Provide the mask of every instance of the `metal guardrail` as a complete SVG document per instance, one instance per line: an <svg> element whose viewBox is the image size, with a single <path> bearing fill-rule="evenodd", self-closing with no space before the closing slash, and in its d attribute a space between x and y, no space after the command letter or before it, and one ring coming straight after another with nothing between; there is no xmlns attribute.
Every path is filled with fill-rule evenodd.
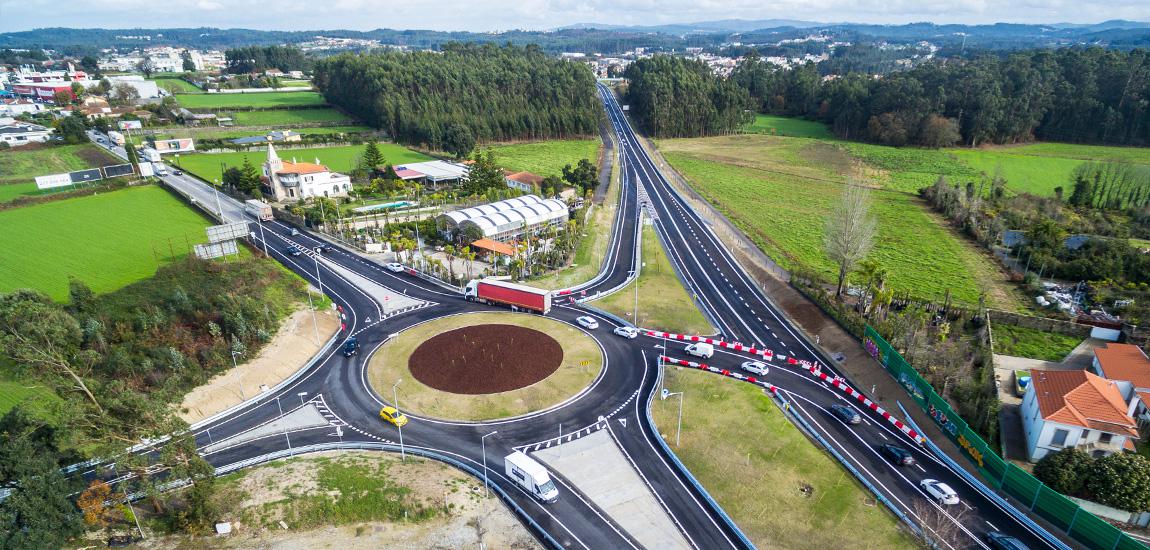
<svg viewBox="0 0 1150 550"><path fill-rule="evenodd" d="M649 431L657 435L654 438L659 444L666 455L670 457L682 475L687 479L713 510L717 512L720 517L747 548L757 548L754 545L694 476L689 470L678 458L659 434L651 413L651 403L655 395L653 390L648 396L645 408L645 418ZM663 377L663 369L659 368L659 378Z"/></svg>
<svg viewBox="0 0 1150 550"><path fill-rule="evenodd" d="M1062 550L1071 550L1071 548L1005 499L987 486L979 479L964 468L934 444L929 438L925 438L925 444L934 454L946 463L949 468L957 473L985 497L994 502L1018 521L1022 523L1036 533ZM920 433L921 431L900 401L896 402L907 423Z"/></svg>

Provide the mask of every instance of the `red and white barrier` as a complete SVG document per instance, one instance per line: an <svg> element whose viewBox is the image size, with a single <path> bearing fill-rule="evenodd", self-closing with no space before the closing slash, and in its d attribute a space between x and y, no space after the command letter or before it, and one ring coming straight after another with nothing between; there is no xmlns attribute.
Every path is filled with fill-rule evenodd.
<svg viewBox="0 0 1150 550"><path fill-rule="evenodd" d="M754 377L745 375L741 373L718 368L695 362L679 359L672 358L661 354L658 358L662 363L688 367L703 370L744 381L757 385L766 389L773 394L778 394L778 388L772 384Z"/></svg>
<svg viewBox="0 0 1150 550"><path fill-rule="evenodd" d="M673 340L691 342L701 342L724 348L760 356L769 361L773 359L775 355L773 351L768 349L759 349L752 346L747 346L740 343L733 343L711 338L700 336L692 336L641 329L648 336Z"/></svg>
<svg viewBox="0 0 1150 550"><path fill-rule="evenodd" d="M922 436L861 393L847 385L844 380L836 376L830 376L817 369L817 365L813 365L807 368L811 373L818 378L829 383L838 389L861 402L864 405L877 413L896 427L920 444L924 443L925 439Z"/></svg>

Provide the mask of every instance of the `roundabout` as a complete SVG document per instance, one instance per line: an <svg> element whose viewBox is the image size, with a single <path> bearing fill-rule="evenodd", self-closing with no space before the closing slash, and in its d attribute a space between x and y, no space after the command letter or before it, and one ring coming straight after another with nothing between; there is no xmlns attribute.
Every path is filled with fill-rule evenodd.
<svg viewBox="0 0 1150 550"><path fill-rule="evenodd" d="M603 351L595 340L578 328L544 317L517 313L487 312L455 315L425 322L406 329L380 347L367 364L366 378L374 392L390 403L396 381L402 380L398 389L399 408L407 414L445 420L480 422L520 416L555 407L582 393L600 376L604 365Z"/></svg>

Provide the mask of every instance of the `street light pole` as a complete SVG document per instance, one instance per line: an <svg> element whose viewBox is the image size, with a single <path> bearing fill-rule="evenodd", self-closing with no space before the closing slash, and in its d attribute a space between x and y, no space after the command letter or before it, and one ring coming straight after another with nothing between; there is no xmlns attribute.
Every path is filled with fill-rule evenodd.
<svg viewBox="0 0 1150 550"><path fill-rule="evenodd" d="M485 447L485 439L490 436L497 434L497 431L493 431L481 437L481 442L483 461L484 484L485 488L485 510L486 508L486 499L489 498L489 488L486 462Z"/></svg>
<svg viewBox="0 0 1150 550"><path fill-rule="evenodd" d="M242 353L232 350L230 353L233 362L233 366L234 370L238 370L238 365L236 361L237 355L242 355ZM239 386L240 387L241 397L244 400L246 400L246 396L243 390L242 382Z"/></svg>
<svg viewBox="0 0 1150 550"><path fill-rule="evenodd" d="M400 412L397 395L397 387L403 381L399 378L393 386L393 403L396 409L397 416L401 414ZM402 427L401 423L398 427L400 441L401 455L401 461L405 461L405 451L403 442Z"/></svg>
<svg viewBox="0 0 1150 550"><path fill-rule="evenodd" d="M300 392L296 394L300 397L301 402L301 406L305 406L304 397L309 393L307 392Z"/></svg>
<svg viewBox="0 0 1150 550"><path fill-rule="evenodd" d="M283 415L282 406L280 403L279 395L275 397L276 401L279 412L280 420L284 435L288 445L289 455L294 455L291 448L290 437L286 429L286 425L283 421Z"/></svg>
<svg viewBox="0 0 1150 550"><path fill-rule="evenodd" d="M216 203L217 201L217 211L221 223L226 223L227 221L224 216L220 199L219 194L220 181L216 180L213 187Z"/></svg>
<svg viewBox="0 0 1150 550"><path fill-rule="evenodd" d="M315 309L312 298L312 293L310 285L308 285L307 291L309 302L309 308L313 321L313 325L315 332L315 341L318 346L320 339L318 329L318 325L315 312Z"/></svg>
<svg viewBox="0 0 1150 550"><path fill-rule="evenodd" d="M313 256L315 263L316 268L317 280L319 286L319 290L322 294L322 280L321 276L320 267L318 263L318 253Z"/></svg>
<svg viewBox="0 0 1150 550"><path fill-rule="evenodd" d="M676 434L676 447L679 447L681 429L684 392L680 391L681 392L665 393L662 394L661 399L665 399L674 396L678 396L680 401L679 405L677 429Z"/></svg>
<svg viewBox="0 0 1150 550"><path fill-rule="evenodd" d="M266 239L264 235L264 231L263 222L262 218L257 218L257 223L259 227L260 231L260 238L262 242L265 256L269 256Z"/></svg>

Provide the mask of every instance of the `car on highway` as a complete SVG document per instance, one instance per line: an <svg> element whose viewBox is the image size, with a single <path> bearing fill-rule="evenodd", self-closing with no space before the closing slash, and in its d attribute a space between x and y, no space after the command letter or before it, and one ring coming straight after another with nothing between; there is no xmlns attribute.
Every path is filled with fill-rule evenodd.
<svg viewBox="0 0 1150 550"><path fill-rule="evenodd" d="M711 358L715 352L712 344L700 342L698 343L691 344L683 348L685 352L691 355L702 358Z"/></svg>
<svg viewBox="0 0 1150 550"><path fill-rule="evenodd" d="M395 262L385 264L385 268L392 272L397 273L402 273L405 269L403 265Z"/></svg>
<svg viewBox="0 0 1150 550"><path fill-rule="evenodd" d="M614 329L613 332L615 334L626 338L633 339L639 335L639 330L633 327L621 326Z"/></svg>
<svg viewBox="0 0 1150 550"><path fill-rule="evenodd" d="M1018 539L1001 532L996 531L988 533L985 539L989 546L998 550L1029 550L1028 546Z"/></svg>
<svg viewBox="0 0 1150 550"><path fill-rule="evenodd" d="M385 421L399 427L407 424L409 419L394 407L390 406L384 406L380 412L380 417Z"/></svg>
<svg viewBox="0 0 1150 550"><path fill-rule="evenodd" d="M764 375L768 374L769 370L769 365L760 361L747 361L742 363L741 368L746 371L753 373L753 374Z"/></svg>
<svg viewBox="0 0 1150 550"><path fill-rule="evenodd" d="M845 423L853 425L861 422L861 417L854 409L842 404L830 405L830 411L837 417Z"/></svg>
<svg viewBox="0 0 1150 550"><path fill-rule="evenodd" d="M325 243L321 243L321 244L315 247L318 252L329 253L333 251L333 247L329 244Z"/></svg>
<svg viewBox="0 0 1150 550"><path fill-rule="evenodd" d="M349 357L358 353L358 342L356 338L352 337L347 340L346 341L343 347L343 354L345 357Z"/></svg>
<svg viewBox="0 0 1150 550"><path fill-rule="evenodd" d="M302 255L302 251L298 248L295 246L289 246L287 250L288 253L293 256L298 256Z"/></svg>
<svg viewBox="0 0 1150 550"><path fill-rule="evenodd" d="M925 479L920 482L920 487L923 491L940 505L955 505L960 502L957 494L948 484L932 479Z"/></svg>
<svg viewBox="0 0 1150 550"><path fill-rule="evenodd" d="M295 228L292 228L290 231L290 235L292 236L296 236L300 234L299 230Z"/></svg>
<svg viewBox="0 0 1150 550"><path fill-rule="evenodd" d="M915 464L915 460L911 452L901 447L890 444L881 444L879 447L879 452L894 464L907 466Z"/></svg>
<svg viewBox="0 0 1150 550"><path fill-rule="evenodd" d="M175 169L174 171L173 169L173 174L179 176L179 175L183 175L184 173L183 171L179 169Z"/></svg>
<svg viewBox="0 0 1150 550"><path fill-rule="evenodd" d="M577 323L585 328L593 330L599 327L598 321L589 316L581 316L576 319Z"/></svg>

